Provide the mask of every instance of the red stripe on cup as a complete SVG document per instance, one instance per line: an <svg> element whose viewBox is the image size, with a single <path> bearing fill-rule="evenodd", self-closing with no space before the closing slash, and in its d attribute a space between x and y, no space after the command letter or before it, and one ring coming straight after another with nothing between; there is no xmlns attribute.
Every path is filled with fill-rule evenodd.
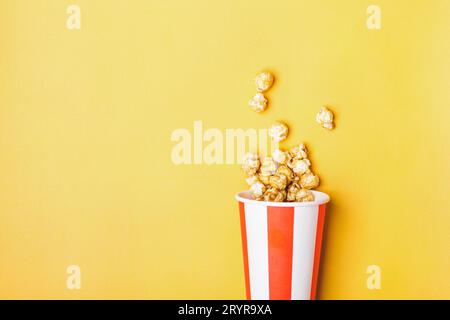
<svg viewBox="0 0 450 320"><path fill-rule="evenodd" d="M242 242L243 251L244 271L245 279L246 295L246 299L249 300L251 299L250 284L249 277L248 256L247 242L246 227L245 214L244 203L240 202L239 201L240 219L241 228Z"/></svg>
<svg viewBox="0 0 450 320"><path fill-rule="evenodd" d="M292 269L293 232L294 216L294 208L290 207L269 207L267 209L268 214L267 218L268 234L268 248L269 270L269 295L270 299L279 300L286 300L291 299Z"/></svg>
<svg viewBox="0 0 450 320"><path fill-rule="evenodd" d="M319 206L317 226L316 229L316 238L315 245L314 262L312 279L311 290L311 301L316 299L319 268L321 251L322 244L323 232L325 213L326 206L327 205L323 204Z"/></svg>

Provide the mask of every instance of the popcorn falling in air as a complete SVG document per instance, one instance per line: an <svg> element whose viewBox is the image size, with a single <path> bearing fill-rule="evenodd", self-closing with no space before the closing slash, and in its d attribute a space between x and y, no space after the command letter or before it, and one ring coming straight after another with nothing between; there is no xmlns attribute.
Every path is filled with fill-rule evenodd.
<svg viewBox="0 0 450 320"><path fill-rule="evenodd" d="M328 108L324 107L322 107L316 116L316 122L320 124L323 127L330 130L334 128L333 120L334 118L333 114Z"/></svg>
<svg viewBox="0 0 450 320"><path fill-rule="evenodd" d="M304 144L299 144L287 151L278 149L273 152L272 157L266 157L260 162L259 158L257 154L247 154L244 160L243 168L248 177L246 181L250 186L250 192L254 199L260 201L283 202L301 202L314 201L314 193L310 190L317 187L320 181L318 176L311 171L311 163L308 157L307 150Z"/></svg>
<svg viewBox="0 0 450 320"><path fill-rule="evenodd" d="M276 122L270 127L268 131L268 135L272 138L273 141L278 142L285 140L287 137L289 130L286 124L280 122Z"/></svg>
<svg viewBox="0 0 450 320"><path fill-rule="evenodd" d="M249 105L252 110L259 113L265 110L267 107L268 102L266 97L262 94L265 92L272 86L274 79L273 75L268 72L262 72L256 76L255 80L256 90L257 92L249 102Z"/></svg>
<svg viewBox="0 0 450 320"><path fill-rule="evenodd" d="M262 93L256 93L256 95L249 101L249 105L252 110L256 112L261 112L265 110L267 106L268 101Z"/></svg>
<svg viewBox="0 0 450 320"><path fill-rule="evenodd" d="M268 72L263 72L259 74L258 74L255 79L256 90L259 92L264 92L266 91L272 86L274 79L272 74Z"/></svg>

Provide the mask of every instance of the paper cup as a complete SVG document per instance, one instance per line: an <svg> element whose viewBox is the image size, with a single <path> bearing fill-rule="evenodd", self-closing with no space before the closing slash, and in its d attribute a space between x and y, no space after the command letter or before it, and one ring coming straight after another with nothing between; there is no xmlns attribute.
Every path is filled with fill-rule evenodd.
<svg viewBox="0 0 450 320"><path fill-rule="evenodd" d="M237 193L236 198L239 203L245 276L246 296L248 300L307 300L316 298L316 293L326 204L330 199L328 195L314 190L315 202L269 202L252 200L249 191Z"/></svg>

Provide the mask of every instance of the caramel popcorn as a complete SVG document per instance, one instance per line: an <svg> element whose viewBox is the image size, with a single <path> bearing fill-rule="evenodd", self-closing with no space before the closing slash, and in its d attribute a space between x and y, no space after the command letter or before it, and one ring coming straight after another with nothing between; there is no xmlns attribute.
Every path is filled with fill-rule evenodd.
<svg viewBox="0 0 450 320"><path fill-rule="evenodd" d="M255 183L251 185L250 190L250 192L255 199L261 199L263 196L266 190L266 189L265 185L258 181L258 182Z"/></svg>
<svg viewBox="0 0 450 320"><path fill-rule="evenodd" d="M268 72L263 72L259 74L258 74L255 79L256 90L259 92L264 92L268 90L272 85L274 80L274 78L272 74Z"/></svg>
<svg viewBox="0 0 450 320"><path fill-rule="evenodd" d="M261 174L264 175L272 175L276 172L277 168L277 165L274 160L270 157L265 157L261 165L260 170Z"/></svg>
<svg viewBox="0 0 450 320"><path fill-rule="evenodd" d="M287 177L283 174L282 174L277 173L271 176L270 175L269 182L270 186L271 186L277 189L278 190L283 190L286 188L288 181Z"/></svg>
<svg viewBox="0 0 450 320"><path fill-rule="evenodd" d="M259 180L258 176L254 175L249 176L246 180L246 183L251 186L252 185L257 182L259 182Z"/></svg>
<svg viewBox="0 0 450 320"><path fill-rule="evenodd" d="M286 139L288 134L288 128L286 124L280 122L276 122L270 127L268 133L270 137L271 137L273 141L278 142L282 141Z"/></svg>
<svg viewBox="0 0 450 320"><path fill-rule="evenodd" d="M295 173L300 175L303 174L308 171L311 164L309 160L305 158L305 159L300 160L298 159L294 159L292 163L291 162L292 169Z"/></svg>
<svg viewBox="0 0 450 320"><path fill-rule="evenodd" d="M245 173L249 176L255 175L258 170L260 167L260 162L258 154L252 153L248 152L250 153L245 154L242 165L242 167Z"/></svg>
<svg viewBox="0 0 450 320"><path fill-rule="evenodd" d="M334 126L333 121L334 117L332 112L327 108L326 107L322 107L316 116L316 122L320 124L323 127L330 130L333 129Z"/></svg>
<svg viewBox="0 0 450 320"><path fill-rule="evenodd" d="M267 106L268 102L264 95L261 93L256 93L256 95L249 101L249 105L252 110L256 112L261 112L265 110Z"/></svg>
<svg viewBox="0 0 450 320"><path fill-rule="evenodd" d="M307 158L307 151L305 146L303 143L294 147L289 150L289 153L293 160L294 159L302 159Z"/></svg>
<svg viewBox="0 0 450 320"><path fill-rule="evenodd" d="M280 149L276 149L272 154L272 158L275 159L273 160L279 164L286 164L287 161L290 160L290 156L288 152L281 151Z"/></svg>
<svg viewBox="0 0 450 320"><path fill-rule="evenodd" d="M284 165L280 165L275 173L285 175L287 179L287 183L289 184L294 180L295 176L292 170L286 166Z"/></svg>
<svg viewBox="0 0 450 320"><path fill-rule="evenodd" d="M291 202L296 201L296 196L298 192L299 192L301 188L299 184L296 182L294 182L290 184L287 190L287 201Z"/></svg>
<svg viewBox="0 0 450 320"><path fill-rule="evenodd" d="M266 190L263 197L264 201L281 202L283 202L286 198L286 191L284 190L278 190L275 188L272 187Z"/></svg>
<svg viewBox="0 0 450 320"><path fill-rule="evenodd" d="M319 184L319 177L310 171L308 171L301 176L300 181L300 185L303 187L301 188L310 189L316 188Z"/></svg>
<svg viewBox="0 0 450 320"><path fill-rule="evenodd" d="M263 183L263 184L267 186L268 184L269 186L269 180L271 175L269 173L268 175L262 174L260 173L258 176L259 181Z"/></svg>
<svg viewBox="0 0 450 320"><path fill-rule="evenodd" d="M313 194L310 190L306 189L301 189L296 193L295 197L295 201L299 202L303 202L314 201L314 196Z"/></svg>

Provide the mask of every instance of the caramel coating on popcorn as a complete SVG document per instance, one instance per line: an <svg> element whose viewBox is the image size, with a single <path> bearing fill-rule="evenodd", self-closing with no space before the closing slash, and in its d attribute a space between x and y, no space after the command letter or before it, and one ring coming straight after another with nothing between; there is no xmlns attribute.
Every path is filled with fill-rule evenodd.
<svg viewBox="0 0 450 320"><path fill-rule="evenodd" d="M270 175L265 175L260 173L258 176L259 181L263 183L263 184L267 186L268 184L269 186L269 180L271 175L269 174Z"/></svg>
<svg viewBox="0 0 450 320"><path fill-rule="evenodd" d="M270 157L265 157L261 165L260 170L261 174L266 175L273 175L276 171L278 166L277 165L274 160Z"/></svg>
<svg viewBox="0 0 450 320"><path fill-rule="evenodd" d="M289 150L289 152L290 156L294 159L302 159L307 158L307 153L306 146L302 143L300 144L295 146Z"/></svg>
<svg viewBox="0 0 450 320"><path fill-rule="evenodd" d="M249 152L244 155L243 164L242 162L242 167L245 173L249 176L255 175L258 170L260 167L260 160L258 154Z"/></svg>
<svg viewBox="0 0 450 320"><path fill-rule="evenodd" d="M305 158L300 160L295 158L291 164L293 172L294 172L299 175L301 175L307 172L308 171L311 164L309 160Z"/></svg>
<svg viewBox="0 0 450 320"><path fill-rule="evenodd" d="M255 77L255 81L256 89L258 92L264 92L268 90L272 86L274 79L273 75L269 72L261 72Z"/></svg>
<svg viewBox="0 0 450 320"><path fill-rule="evenodd" d="M277 173L271 176L270 175L269 182L270 186L271 186L277 189L278 190L284 190L286 187L288 183L288 179L287 178L284 174L279 174Z"/></svg>
<svg viewBox="0 0 450 320"><path fill-rule="evenodd" d="M301 188L299 184L297 182L293 182L288 186L287 193L287 201L291 202L296 201L296 196L298 192L299 192Z"/></svg>
<svg viewBox="0 0 450 320"><path fill-rule="evenodd" d="M272 187L266 190L263 197L264 201L281 202L283 202L286 198L286 191L284 190L278 190L275 188Z"/></svg>
<svg viewBox="0 0 450 320"><path fill-rule="evenodd" d="M319 182L319 177L312 172L310 171L308 171L302 175L300 179L300 185L303 187L301 188L310 189L316 188L319 185L320 181Z"/></svg>
<svg viewBox="0 0 450 320"><path fill-rule="evenodd" d="M250 192L255 199L258 199L262 198L266 190L266 189L265 185L258 181L258 182L255 183L251 185L250 190Z"/></svg>
<svg viewBox="0 0 450 320"><path fill-rule="evenodd" d="M280 164L286 164L287 161L290 160L290 154L287 152L283 151L279 149L275 149L272 154L272 159L273 157L274 161Z"/></svg>
<svg viewBox="0 0 450 320"><path fill-rule="evenodd" d="M277 170L276 173L276 174L280 174L285 175L287 179L287 183L290 184L294 179L295 175L291 169L284 165L280 165Z"/></svg>
<svg viewBox="0 0 450 320"><path fill-rule="evenodd" d="M306 189L301 189L296 193L295 197L295 201L299 202L303 202L314 201L314 196L313 194L310 190Z"/></svg>
<svg viewBox="0 0 450 320"><path fill-rule="evenodd" d="M330 130L334 128L334 126L333 122L334 116L332 112L327 108L326 107L322 107L316 116L316 122L319 124L323 127Z"/></svg>
<svg viewBox="0 0 450 320"><path fill-rule="evenodd" d="M282 202L286 201L291 202L297 202L314 201L314 194L310 189L316 188L319 184L319 177L310 170L311 163L307 156L306 148L304 144L299 144L286 152L278 149L273 152L272 157L265 157L261 159L256 153L247 153L244 158L243 167L248 176L245 181L250 185L250 193L255 200L261 201Z"/></svg>
<svg viewBox="0 0 450 320"><path fill-rule="evenodd" d="M280 122L276 122L270 127L268 131L268 135L272 138L273 141L278 142L282 141L286 139L289 131L288 126L285 124Z"/></svg>
<svg viewBox="0 0 450 320"><path fill-rule="evenodd" d="M259 182L259 179L257 175L253 175L249 176L246 180L246 183L251 186L252 185L257 182Z"/></svg>
<svg viewBox="0 0 450 320"><path fill-rule="evenodd" d="M250 108L254 111L256 112L260 112L264 111L267 107L268 101L265 96L261 93L257 93L250 99L249 104Z"/></svg>

